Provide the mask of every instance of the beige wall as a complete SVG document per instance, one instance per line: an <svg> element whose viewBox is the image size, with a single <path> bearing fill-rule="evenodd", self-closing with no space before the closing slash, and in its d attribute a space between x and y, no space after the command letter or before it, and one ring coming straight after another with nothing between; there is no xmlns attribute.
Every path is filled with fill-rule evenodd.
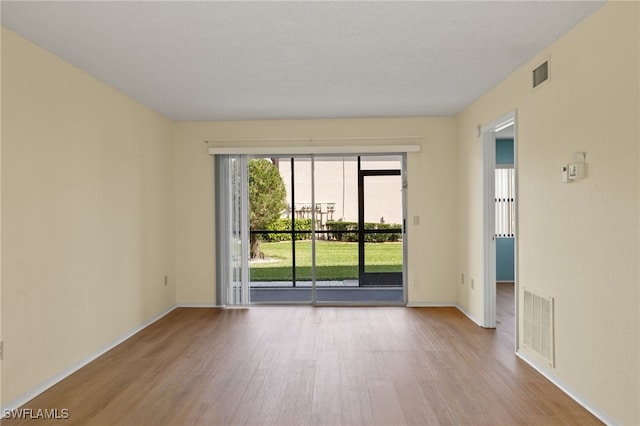
<svg viewBox="0 0 640 426"><path fill-rule="evenodd" d="M2 335L5 346L2 382L2 402L6 403L39 385L103 346L165 310L176 301L173 276L172 205L172 122L13 33L2 28ZM169 274L169 286L164 286L164 274Z"/></svg>
<svg viewBox="0 0 640 426"><path fill-rule="evenodd" d="M549 372L562 383L611 419L622 424L639 424L640 376L638 353L640 349L639 287L639 208L638 199L640 176L638 171L640 99L639 35L638 3L616 3L605 6L465 110L458 118L459 140L459 181L460 271L479 278L482 273L482 214L467 214L482 211L482 165L481 142L476 136L476 125L487 123L513 110L517 110L517 150L519 221L519 272L520 296L525 285L555 298L556 367ZM569 163L577 151L586 151L587 178L567 185L560 181L560 167ZM482 315L482 285L474 289L459 285L459 302L478 317ZM549 58L550 80L534 91L531 87L531 70Z"/></svg>
<svg viewBox="0 0 640 426"><path fill-rule="evenodd" d="M454 303L456 298L454 283L456 279L456 218L454 214L456 199L456 145L455 120L451 118L408 118L400 119L323 120L177 123L175 129L176 215L176 271L178 283L178 303L215 303L214 228L214 176L213 159L207 152L207 148L216 144L204 141L216 139L354 138L363 137L422 136L422 152L408 154L408 217L420 216L420 225L414 227L412 220L408 220L408 277L410 302ZM256 143L244 143L251 146Z"/></svg>

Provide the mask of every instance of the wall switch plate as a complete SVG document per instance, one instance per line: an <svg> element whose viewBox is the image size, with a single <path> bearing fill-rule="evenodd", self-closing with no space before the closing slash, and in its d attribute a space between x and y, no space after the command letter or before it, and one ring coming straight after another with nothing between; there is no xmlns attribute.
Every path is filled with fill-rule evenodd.
<svg viewBox="0 0 640 426"><path fill-rule="evenodd" d="M568 166L568 175L570 180L584 179L584 163L574 163L569 165Z"/></svg>

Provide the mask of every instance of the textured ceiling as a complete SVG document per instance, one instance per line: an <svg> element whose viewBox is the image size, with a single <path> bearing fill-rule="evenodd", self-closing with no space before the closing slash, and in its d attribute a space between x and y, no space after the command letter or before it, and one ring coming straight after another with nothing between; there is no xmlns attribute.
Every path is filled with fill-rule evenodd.
<svg viewBox="0 0 640 426"><path fill-rule="evenodd" d="M131 2L58 1L32 2L1 1L1 24L176 121L199 120L429 116L446 116L456 114L603 4L595 1L466 2L460 1L430 2L168 2L143 1Z"/></svg>

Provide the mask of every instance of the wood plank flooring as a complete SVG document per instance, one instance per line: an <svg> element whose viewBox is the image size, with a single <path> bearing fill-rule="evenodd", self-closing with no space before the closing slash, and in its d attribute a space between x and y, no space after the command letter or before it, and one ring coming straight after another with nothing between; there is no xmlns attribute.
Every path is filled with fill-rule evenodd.
<svg viewBox="0 0 640 426"><path fill-rule="evenodd" d="M494 330L481 329L454 308L366 308L256 307L249 309L215 309L183 308L177 309L26 404L23 408L70 410L67 420L3 420L2 425L439 425L582 425L601 424L598 420L513 354L513 292L508 286L498 285L498 328Z"/></svg>

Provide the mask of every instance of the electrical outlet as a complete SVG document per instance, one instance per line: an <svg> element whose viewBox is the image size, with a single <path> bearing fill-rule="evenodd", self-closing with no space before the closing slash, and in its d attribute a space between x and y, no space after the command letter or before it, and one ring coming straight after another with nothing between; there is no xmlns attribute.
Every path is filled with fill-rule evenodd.
<svg viewBox="0 0 640 426"><path fill-rule="evenodd" d="M470 285L471 289L474 289L474 281L473 277L470 281Z"/></svg>
<svg viewBox="0 0 640 426"><path fill-rule="evenodd" d="M0 341L0 361L2 361L4 356L4 346L3 341Z"/></svg>
<svg viewBox="0 0 640 426"><path fill-rule="evenodd" d="M164 285L167 286L168 284L168 276L166 275L164 275Z"/></svg>
<svg viewBox="0 0 640 426"><path fill-rule="evenodd" d="M461 276L461 285L464 285L464 273L462 273Z"/></svg>

